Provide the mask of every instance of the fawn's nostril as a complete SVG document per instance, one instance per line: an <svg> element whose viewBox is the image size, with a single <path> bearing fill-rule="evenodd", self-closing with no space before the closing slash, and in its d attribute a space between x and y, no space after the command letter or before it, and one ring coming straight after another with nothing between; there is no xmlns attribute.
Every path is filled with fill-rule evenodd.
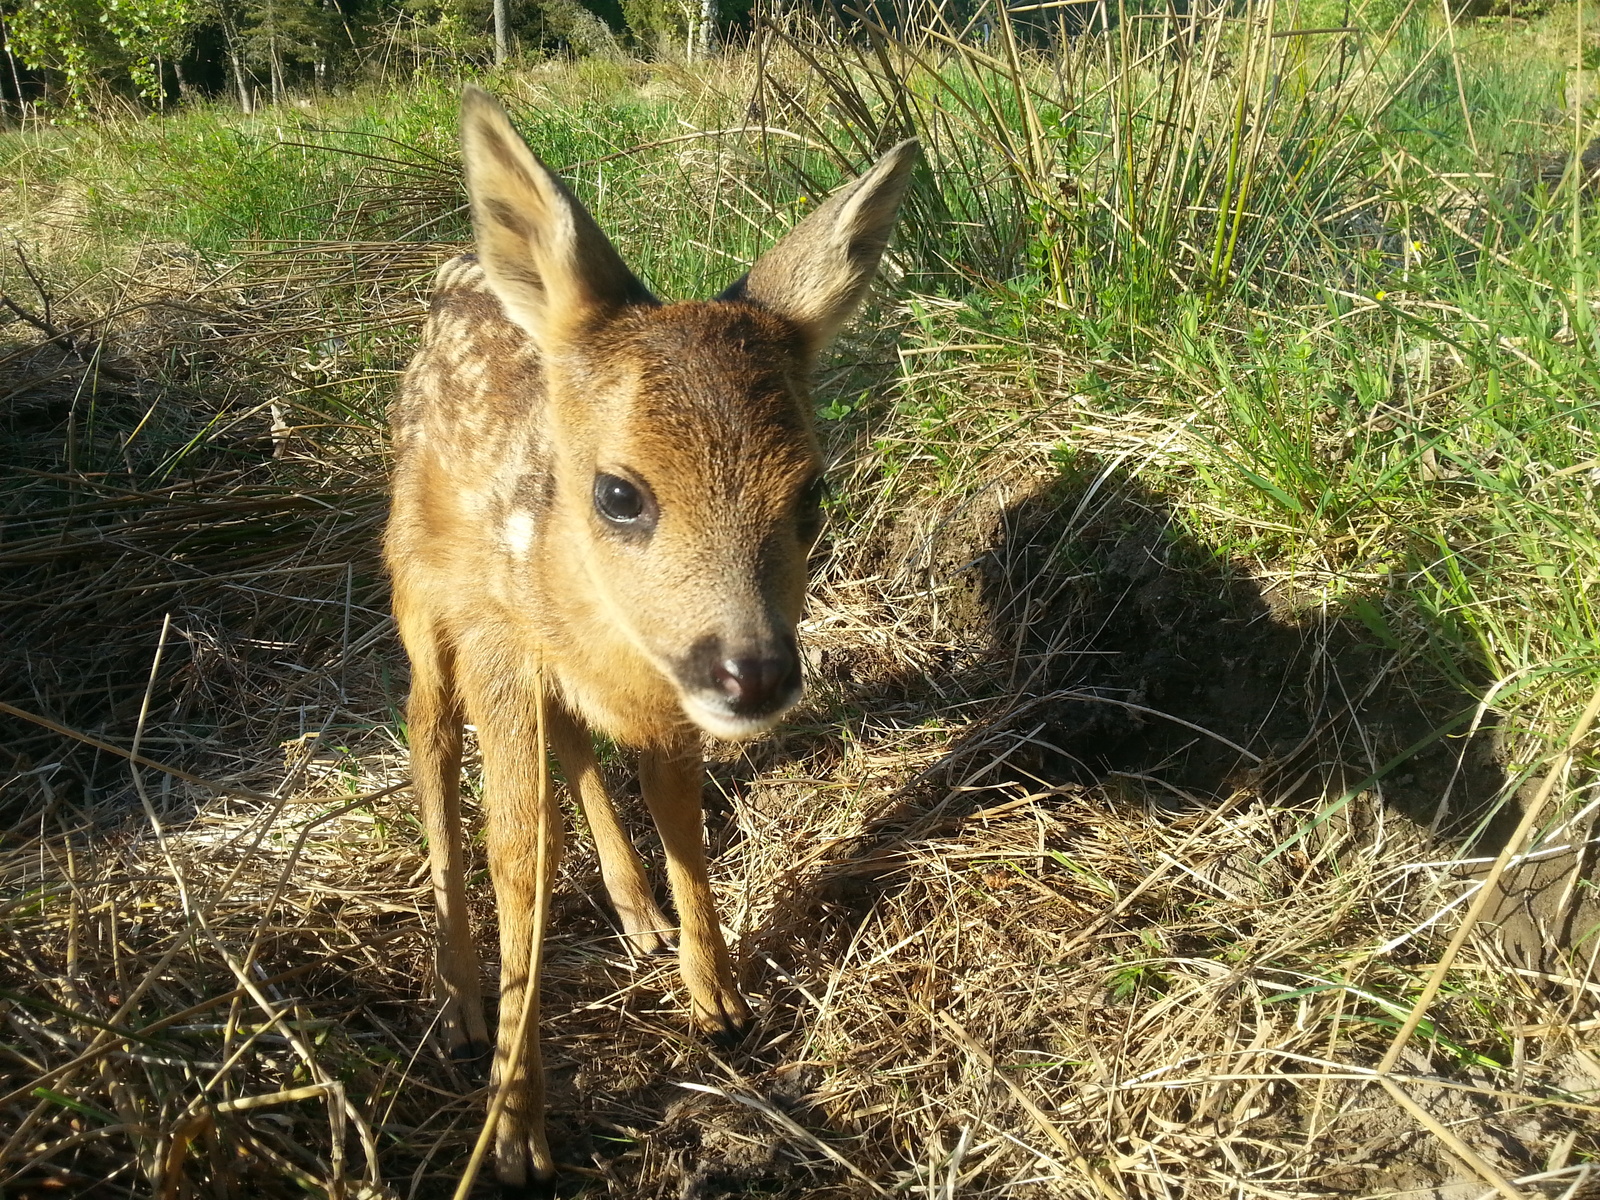
<svg viewBox="0 0 1600 1200"><path fill-rule="evenodd" d="M746 675L741 660L726 660L713 667L712 674L714 680L720 688L730 699L737 700L742 696L746 685ZM747 663L752 660L743 660Z"/></svg>
<svg viewBox="0 0 1600 1200"><path fill-rule="evenodd" d="M711 671L714 683L728 699L735 712L744 713L758 712L771 708L773 703L793 687L797 660L785 651L773 656L730 658L717 663Z"/></svg>

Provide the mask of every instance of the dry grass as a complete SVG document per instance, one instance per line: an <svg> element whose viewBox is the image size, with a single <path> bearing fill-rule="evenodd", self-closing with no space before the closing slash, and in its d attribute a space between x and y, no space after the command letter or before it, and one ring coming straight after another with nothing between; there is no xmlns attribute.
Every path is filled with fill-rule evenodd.
<svg viewBox="0 0 1600 1200"><path fill-rule="evenodd" d="M727 1195L1201 1197L1600 1195L1600 993L1592 953L1556 936L1584 907L1576 872L1556 870L1519 946L1499 936L1514 916L1499 904L1451 952L1460 914L1509 827L1463 847L1458 836L1516 786L1508 744L1554 792L1535 852L1516 859L1505 891L1522 899L1541 866L1585 855L1595 811L1588 778L1562 749L1475 712L1416 657L1378 646L1301 571L1218 553L1184 533L1182 468L1216 452L1204 410L1109 402L1084 392L1082 351L1027 339L994 356L938 297L909 297L846 345L824 388L856 409L829 423L838 509L804 633L814 679L808 707L768 742L713 754L708 820L715 883L759 1023L736 1051L714 1051L692 1035L672 964L632 958L600 905L597 864L580 836L562 872L544 986L553 1127L570 1194L685 1198ZM57 298L8 291L48 328L13 320L0 359L0 391L15 403L0 600L6 635L6 837L0 849L0 1186L8 1196L447 1196L481 1122L485 1091L455 1071L434 1043L426 860L405 787L404 672L375 565L384 462L372 410L348 402L402 362L436 245L371 240L274 249L217 275L205 263L152 267ZM58 470L60 443L91 418L126 431L127 487L85 465ZM1158 386L1146 364L1098 360L1093 375L1129 395ZM705 146L668 150L661 178L708 180ZM436 184L417 168L385 214L425 213ZM472 882L486 944L492 915L481 860ZM954 390L958 413L923 402Z"/></svg>
<svg viewBox="0 0 1600 1200"><path fill-rule="evenodd" d="M1514 1064L1419 1039L1389 1078L1421 1112L1399 1109L1373 1079L1394 1021L1440 939L1418 929L1461 884L1453 863L1427 863L1420 836L1370 797L1348 808L1303 849L1259 865L1300 828L1307 811L1244 787L1218 805L1177 811L1125 776L1100 787L986 784L1029 730L972 709L953 721L873 719L848 730L847 749L775 750L762 771L727 764L712 831L723 914L737 935L760 1025L739 1052L717 1055L690 1035L671 964L633 962L595 907L597 866L582 848L565 869L546 986L557 1126L582 1189L614 1195L1240 1195L1391 1194L1545 1174L1549 1195L1587 1180L1600 1069L1577 1013L1595 1007L1551 977L1502 977L1487 943L1469 955L1431 1019L1470 1045L1516 1044ZM403 793L347 801L400 783L404 754L376 740L341 754L296 751L288 770L255 779L285 797L209 798L188 809L147 779L159 827L54 803L15 833L5 855L8 988L11 1192L180 1195L205 1181L231 1195L360 1190L375 1179L403 1195L444 1194L477 1129L483 1094L453 1074L430 1040L428 901L422 853ZM1468 1165L1419 1122L1443 1123L1478 1161Z"/></svg>

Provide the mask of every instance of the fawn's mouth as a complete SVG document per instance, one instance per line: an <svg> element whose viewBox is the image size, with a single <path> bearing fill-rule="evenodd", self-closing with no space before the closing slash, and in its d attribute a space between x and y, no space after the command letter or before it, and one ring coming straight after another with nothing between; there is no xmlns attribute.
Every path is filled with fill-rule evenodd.
<svg viewBox="0 0 1600 1200"><path fill-rule="evenodd" d="M689 701L684 704L685 713L694 724L711 735L727 741L745 741L764 734L776 724L792 704L766 718L738 717L714 712L707 707Z"/></svg>
<svg viewBox="0 0 1600 1200"><path fill-rule="evenodd" d="M748 740L767 732L799 701L804 689L797 677L792 687L763 706L761 711L738 711L723 693L702 689L681 695L681 703L686 716L697 726L713 736L730 741Z"/></svg>

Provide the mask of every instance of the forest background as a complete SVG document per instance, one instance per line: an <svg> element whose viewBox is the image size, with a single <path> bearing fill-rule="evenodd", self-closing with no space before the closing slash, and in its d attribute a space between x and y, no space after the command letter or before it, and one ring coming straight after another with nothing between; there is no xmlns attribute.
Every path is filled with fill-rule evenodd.
<svg viewBox="0 0 1600 1200"><path fill-rule="evenodd" d="M0 103L54 103L81 117L120 101L161 110L188 97L231 95L246 111L302 91L327 91L398 71L504 62L510 54L538 55L561 51L587 55L709 54L721 35L749 31L751 0L431 0L6 0L0 7Z"/></svg>

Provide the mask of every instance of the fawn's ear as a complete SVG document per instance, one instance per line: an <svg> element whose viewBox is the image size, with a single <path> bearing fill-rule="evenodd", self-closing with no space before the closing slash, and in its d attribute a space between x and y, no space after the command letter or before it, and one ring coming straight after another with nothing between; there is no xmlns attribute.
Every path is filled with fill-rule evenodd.
<svg viewBox="0 0 1600 1200"><path fill-rule="evenodd" d="M868 289L888 241L920 147L915 139L902 142L883 155L864 175L836 192L760 258L749 272L718 298L755 302L791 320L805 332L811 352L819 352L852 315Z"/></svg>
<svg viewBox="0 0 1600 1200"><path fill-rule="evenodd" d="M511 318L545 347L589 321L628 304L657 302L624 263L588 212L553 173L535 157L512 127L501 106L484 90L470 84L463 91L461 114L463 163L479 260L491 287Z"/></svg>

